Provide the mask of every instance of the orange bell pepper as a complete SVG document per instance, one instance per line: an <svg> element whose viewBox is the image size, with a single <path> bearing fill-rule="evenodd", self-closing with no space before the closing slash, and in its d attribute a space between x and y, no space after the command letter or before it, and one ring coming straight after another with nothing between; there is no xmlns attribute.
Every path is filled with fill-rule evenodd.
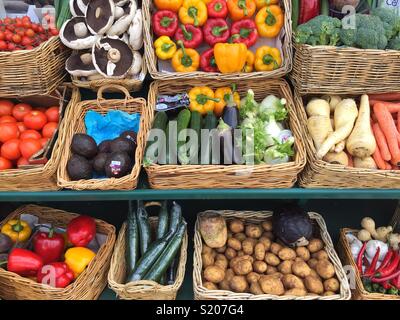
<svg viewBox="0 0 400 320"><path fill-rule="evenodd" d="M255 0L257 8L258 9L263 8L263 7L275 4L279 4L279 0Z"/></svg>
<svg viewBox="0 0 400 320"><path fill-rule="evenodd" d="M154 0L154 3L157 9L160 10L170 10L174 12L178 12L178 11L182 5L183 1L184 0Z"/></svg>
<svg viewBox="0 0 400 320"><path fill-rule="evenodd" d="M254 0L228 0L227 5L230 17L233 21L236 21L241 20L247 18L251 18L254 14L256 10L256 5Z"/></svg>

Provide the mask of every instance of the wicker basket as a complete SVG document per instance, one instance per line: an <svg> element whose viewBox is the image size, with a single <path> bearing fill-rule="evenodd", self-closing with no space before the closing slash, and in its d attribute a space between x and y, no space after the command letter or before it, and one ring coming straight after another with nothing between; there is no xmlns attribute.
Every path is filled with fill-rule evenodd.
<svg viewBox="0 0 400 320"><path fill-rule="evenodd" d="M97 100L89 100L74 105L69 111L66 118L70 126L62 132L61 142L64 147L62 153L60 164L57 171L58 187L79 190L128 190L135 189L138 181L145 142L150 125L148 111L145 100L141 98L132 98L129 93L124 87L115 85L113 86L109 85L99 89L97 97ZM137 139L137 146L135 154L135 164L130 174L120 178L94 179L71 181L67 172L67 163L71 155L70 146L74 133L84 133L85 129L84 118L87 111L92 110L104 114L113 109L117 109L129 113L140 113L140 127ZM122 91L125 95L125 99L117 99L105 100L103 97L103 91L108 89Z"/></svg>
<svg viewBox="0 0 400 320"><path fill-rule="evenodd" d="M318 46L302 45L294 44L295 51L292 72L290 76L292 81L296 88L302 95L312 93L317 93L328 94L334 92L339 92L342 94L356 94L398 91L399 87L398 78L400 71L400 51L390 50L368 50L353 48L341 48L329 46Z"/></svg>
<svg viewBox="0 0 400 320"><path fill-rule="evenodd" d="M149 72L154 79L166 80L202 78L213 79L228 79L232 80L247 79L256 79L277 78L282 77L288 73L292 67L292 41L291 36L292 32L291 17L291 9L292 5L290 0L281 0L281 5L285 12L284 27L283 25L284 34L282 42L282 48L283 62L281 67L275 70L267 72L235 73L228 74L205 72L200 71L187 73L167 72L162 72L158 70L157 58L153 46L154 38L151 26L151 15L153 5L152 0L143 0L143 7L145 23L144 24L144 37L149 40L145 42L145 51Z"/></svg>
<svg viewBox="0 0 400 320"><path fill-rule="evenodd" d="M367 292L364 288L360 275L357 269L356 263L353 258L350 247L345 234L358 232L359 230L345 228L340 230L340 234L338 246L338 253L342 262L346 266L350 266L352 269L351 275L354 275L355 281L355 285L354 290L352 287L352 299L357 300L400 300L400 296L396 295L383 294L379 293L373 293ZM400 220L400 206L398 205L390 223L397 232L400 232L394 228L398 227L398 223Z"/></svg>
<svg viewBox="0 0 400 320"><path fill-rule="evenodd" d="M34 168L26 169L13 169L2 171L0 173L0 191L36 191L55 190L59 189L57 185L57 180L56 173L61 157L61 145L58 133L53 139L55 140L51 156L45 165ZM65 89L70 91L70 100L65 102L64 108L67 110L80 101L79 89L73 88L75 89ZM68 124L66 119L62 119L58 132L62 132ZM35 97L38 101L41 96Z"/></svg>
<svg viewBox="0 0 400 320"><path fill-rule="evenodd" d="M62 45L59 37L53 37L35 49L10 52L0 52L0 97L8 97L34 95L44 95L53 92L63 81L65 77L65 62L71 51Z"/></svg>
<svg viewBox="0 0 400 320"><path fill-rule="evenodd" d="M299 182L302 187L307 188L336 188L340 189L359 188L388 188L386 189L400 188L400 171L394 170L383 170L346 167L342 165L332 164L316 158L316 149L310 134L307 128L307 116L305 110L303 101L307 101L308 96L301 96L297 90L295 90L295 102L297 109L297 113L301 123L301 132L306 149L307 157L307 164L299 177Z"/></svg>
<svg viewBox="0 0 400 320"><path fill-rule="evenodd" d="M261 82L257 80L235 81L239 92L243 97L249 88L254 90L256 100L262 99L268 94L275 94L288 100L287 106L289 113L289 126L295 136L295 156L293 161L287 163L275 165L257 165L253 166L243 165L156 165L145 166L150 185L153 189L187 189L210 188L289 188L293 186L299 173L305 165L305 151L300 132L300 125L295 111L291 92L287 83L283 80L265 80ZM189 85L185 80L174 81L157 81L152 83L149 92L148 102L151 115L150 124L153 120L157 94L172 94L181 93L189 90L194 86L205 85L199 80L191 81ZM230 86L233 82L224 80L208 80L207 85L214 89L225 86Z"/></svg>
<svg viewBox="0 0 400 320"><path fill-rule="evenodd" d="M287 296L278 296L267 294L259 295L255 295L248 293L235 293L230 291L220 290L209 290L202 286L202 248L203 244L201 235L199 229L199 218L197 219L195 227L194 244L194 256L193 279L194 295L196 300L349 300L351 296L349 285L341 263L336 253L330 236L327 229L324 219L318 213L310 212L309 215L313 222L315 227L319 227L317 236L321 238L325 244L325 248L331 261L335 267L336 275L340 283L340 293L330 296L320 296L308 295L303 297ZM273 216L273 212L269 211L236 211L227 210L223 211L206 211L198 214L201 215L213 212L217 212L229 221L230 219L238 218L243 220L247 223L259 223Z"/></svg>
<svg viewBox="0 0 400 320"><path fill-rule="evenodd" d="M37 283L36 281L18 275L0 268L0 296L2 299L19 300L90 300L97 299L107 284L107 274L115 241L115 227L101 220L96 220L97 232L107 235L105 243L101 247L95 257L84 272L74 282L64 289L51 287L47 285ZM26 205L18 209L9 215L0 225L1 226L10 219L15 218L24 213L28 213L38 216L40 223L50 223L55 226L65 228L68 222L79 215L51 208L32 205Z"/></svg>
<svg viewBox="0 0 400 320"><path fill-rule="evenodd" d="M187 258L187 253L188 237L186 232L181 246L179 263L175 283L172 285L161 285L153 281L143 280L124 284L126 275L126 223L124 223L120 231L116 244L112 258L108 278L109 287L114 291L115 291L119 298L126 300L175 300L178 291L183 283ZM150 222L153 232L156 228L158 219L157 217L150 217Z"/></svg>

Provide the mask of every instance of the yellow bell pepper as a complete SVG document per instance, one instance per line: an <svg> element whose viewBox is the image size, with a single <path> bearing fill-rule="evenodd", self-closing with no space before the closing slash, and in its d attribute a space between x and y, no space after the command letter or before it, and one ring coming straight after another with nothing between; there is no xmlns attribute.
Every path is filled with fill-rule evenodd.
<svg viewBox="0 0 400 320"><path fill-rule="evenodd" d="M214 56L219 70L223 73L229 73L240 72L242 71L246 61L247 52L247 48L245 44L241 43L217 43L214 47Z"/></svg>
<svg viewBox="0 0 400 320"><path fill-rule="evenodd" d="M204 115L209 111L213 111L215 106L215 102L219 102L221 100L214 97L214 93L212 89L204 86L205 87L196 87L192 88L189 92L189 96L190 102L189 108L192 112L196 111Z"/></svg>
<svg viewBox="0 0 400 320"><path fill-rule="evenodd" d="M32 233L32 230L28 223L22 220L18 219L12 219L7 222L1 229L1 233L2 233L10 237L13 242L22 242L27 241L30 237Z"/></svg>
<svg viewBox="0 0 400 320"><path fill-rule="evenodd" d="M73 271L75 279L83 272L93 259L94 258L96 254L91 250L87 248L83 247L75 247L68 249L65 253L65 262L72 271Z"/></svg>
<svg viewBox="0 0 400 320"><path fill-rule="evenodd" d="M249 73L253 71L254 67L255 56L253 52L249 50L248 49L246 57L246 61L244 69L244 72Z"/></svg>
<svg viewBox="0 0 400 320"><path fill-rule="evenodd" d="M214 114L218 117L222 116L224 108L225 108L227 104L230 100L230 96L233 94L233 99L234 103L235 103L239 109L240 104L240 97L239 93L235 91L234 93L233 93L231 88L229 87L222 87L215 90L215 98L219 99L219 102L216 102L214 108Z"/></svg>
<svg viewBox="0 0 400 320"><path fill-rule="evenodd" d="M201 0L184 0L182 6L179 10L179 18L182 24L188 24L196 26L203 26L207 20L208 16L207 7L205 3Z"/></svg>
<svg viewBox="0 0 400 320"><path fill-rule="evenodd" d="M280 67L282 63L281 55L280 52L277 48L273 48L268 46L262 46L257 49L255 56L255 69L258 71L271 71L276 69Z"/></svg>
<svg viewBox="0 0 400 320"><path fill-rule="evenodd" d="M261 9L257 14L255 20L258 32L261 37L273 38L278 36L283 26L284 20L284 15L282 10L279 5L271 5Z"/></svg>
<svg viewBox="0 0 400 320"><path fill-rule="evenodd" d="M206 5L212 1L214 0L202 0Z"/></svg>
<svg viewBox="0 0 400 320"><path fill-rule="evenodd" d="M185 48L182 41L178 41L178 45L182 48L178 50L177 50L174 55L172 59L172 66L176 72L193 72L197 70L198 70L200 62L200 57L199 53L195 50L190 48Z"/></svg>
<svg viewBox="0 0 400 320"><path fill-rule="evenodd" d="M272 5L274 4L278 4L279 2L279 0L255 0L257 8L258 9L260 9L266 6Z"/></svg>
<svg viewBox="0 0 400 320"><path fill-rule="evenodd" d="M158 10L170 10L175 12L179 12L178 11L182 5L183 0L154 0L154 3Z"/></svg>
<svg viewBox="0 0 400 320"><path fill-rule="evenodd" d="M154 43L155 51L158 58L162 60L167 60L172 58L175 53L177 49L175 43L167 36L160 36Z"/></svg>

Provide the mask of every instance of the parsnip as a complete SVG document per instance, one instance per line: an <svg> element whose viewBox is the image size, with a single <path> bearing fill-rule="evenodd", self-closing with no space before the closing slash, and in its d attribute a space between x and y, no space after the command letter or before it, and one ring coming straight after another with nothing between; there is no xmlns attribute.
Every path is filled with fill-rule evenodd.
<svg viewBox="0 0 400 320"><path fill-rule="evenodd" d="M330 152L325 155L323 159L325 161L332 164L340 164L348 167L349 161L348 157L346 153L342 151L342 152L337 153L333 152Z"/></svg>
<svg viewBox="0 0 400 320"><path fill-rule="evenodd" d="M337 144L336 145L334 149L335 154L336 153L339 153L343 151L344 150L346 145L346 141L342 140L344 141L342 141Z"/></svg>
<svg viewBox="0 0 400 320"><path fill-rule="evenodd" d="M306 107L306 111L309 117L316 116L324 116L329 118L330 116L330 108L329 104L326 100L320 99L312 99L307 105Z"/></svg>
<svg viewBox="0 0 400 320"><path fill-rule="evenodd" d="M318 150L329 134L333 132L333 130L331 126L329 117L323 116L311 116L307 121L307 126L314 143L316 149Z"/></svg>
<svg viewBox="0 0 400 320"><path fill-rule="evenodd" d="M365 158L372 155L375 151L376 147L376 142L374 136L372 132L370 121L370 108L368 95L363 95L361 98L359 112L357 120L353 130L349 138L348 138L346 146L349 153L355 157L361 158Z"/></svg>
<svg viewBox="0 0 400 320"><path fill-rule="evenodd" d="M321 98L328 102L330 106L330 112L333 113L336 107L342 100L343 99L339 96L335 95L325 95Z"/></svg>
<svg viewBox="0 0 400 320"><path fill-rule="evenodd" d="M358 110L354 99L344 99L336 106L334 116L335 131L329 135L318 150L317 153L317 158L322 159L329 151L333 146L345 139L349 136L353 128L356 119L358 114Z"/></svg>
<svg viewBox="0 0 400 320"><path fill-rule="evenodd" d="M357 168L373 169L377 169L376 163L375 162L373 158L369 156L369 157L362 158L354 157L353 158L354 167Z"/></svg>

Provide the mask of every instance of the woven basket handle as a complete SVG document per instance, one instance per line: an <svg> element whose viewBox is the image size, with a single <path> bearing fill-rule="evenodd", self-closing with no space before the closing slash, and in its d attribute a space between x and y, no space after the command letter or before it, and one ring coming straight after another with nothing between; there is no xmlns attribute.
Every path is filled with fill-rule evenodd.
<svg viewBox="0 0 400 320"><path fill-rule="evenodd" d="M148 202L145 204L144 205L145 208L155 206L161 207L162 205L160 202L156 201L150 201L152 202Z"/></svg>
<svg viewBox="0 0 400 320"><path fill-rule="evenodd" d="M124 102L124 106L126 106L127 100L132 98L128 90L123 86L115 84L108 84L110 85L105 85L99 88L97 94L97 103L100 108L102 108L101 104L101 100L102 100L106 99L103 96L103 92L108 89L113 89L119 91L121 91L125 96Z"/></svg>

